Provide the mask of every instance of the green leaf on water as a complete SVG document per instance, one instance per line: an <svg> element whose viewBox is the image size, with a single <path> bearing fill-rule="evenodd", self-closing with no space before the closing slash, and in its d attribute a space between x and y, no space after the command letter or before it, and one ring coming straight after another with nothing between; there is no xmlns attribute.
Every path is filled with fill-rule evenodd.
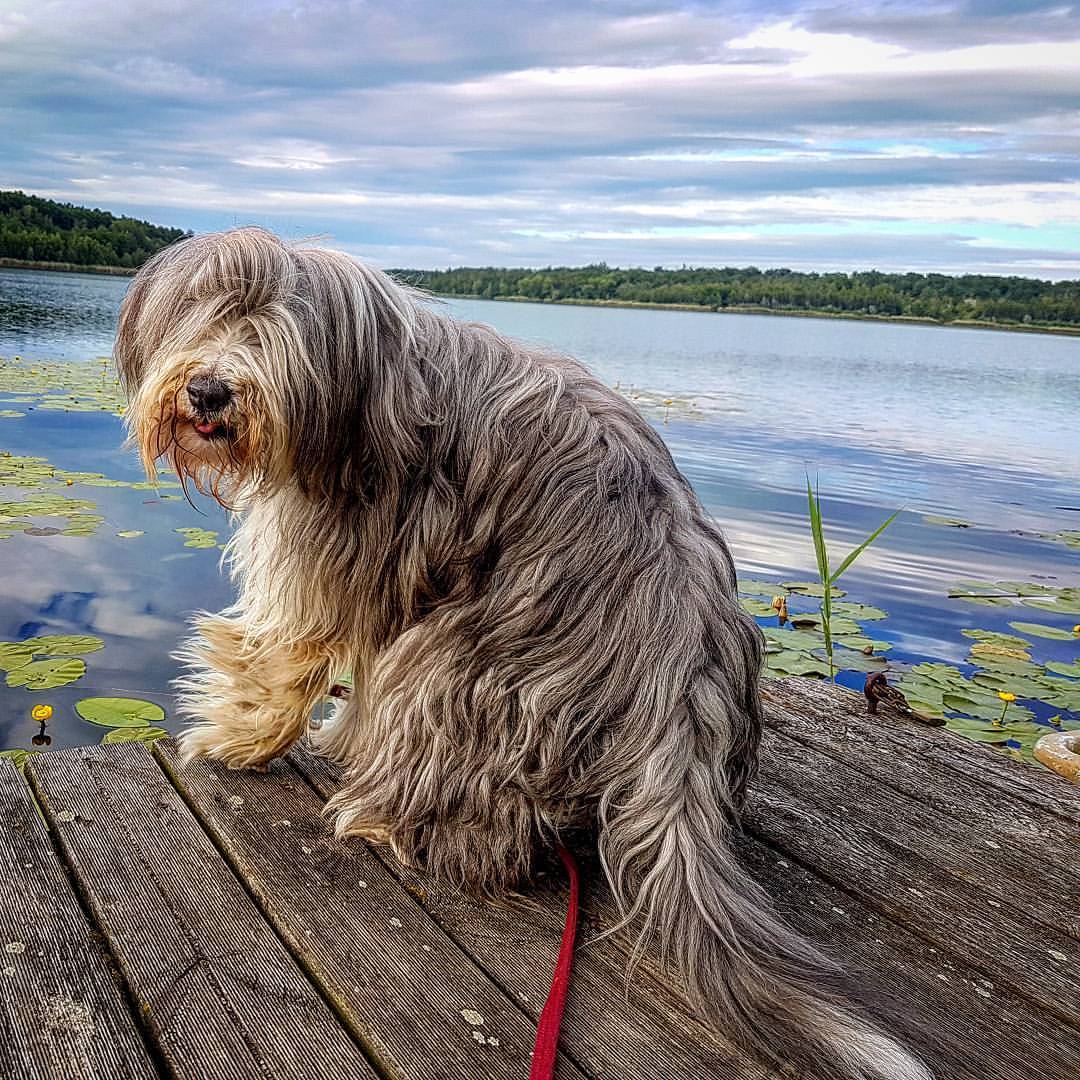
<svg viewBox="0 0 1080 1080"><path fill-rule="evenodd" d="M7 672L6 679L7 685L11 687L24 687L30 691L42 691L73 683L85 675L86 667L84 660L76 658L58 658L31 662Z"/></svg>
<svg viewBox="0 0 1080 1080"><path fill-rule="evenodd" d="M88 697L76 702L75 708L80 717L94 724L116 728L144 728L152 724L159 724L165 717L164 709L152 702L140 699L117 697Z"/></svg>
<svg viewBox="0 0 1080 1080"><path fill-rule="evenodd" d="M101 741L102 745L107 745L139 741L148 744L168 735L167 731L159 727L115 727L105 733Z"/></svg>
<svg viewBox="0 0 1080 1080"><path fill-rule="evenodd" d="M881 620L887 618L887 612L874 606L851 601L841 601L834 604L832 608L834 615L857 620L870 621Z"/></svg>
<svg viewBox="0 0 1080 1080"><path fill-rule="evenodd" d="M750 614L760 617L772 616L776 616L777 613L770 603L750 597L741 597L739 601L741 607Z"/></svg>
<svg viewBox="0 0 1080 1080"><path fill-rule="evenodd" d="M966 529L972 527L972 523L962 519L945 517L936 515L924 515L922 519L924 523L947 527Z"/></svg>
<svg viewBox="0 0 1080 1080"><path fill-rule="evenodd" d="M824 598L825 593L823 585L819 582L803 581L782 582L782 587L793 593L818 598ZM842 597L847 594L834 586L831 590L831 597Z"/></svg>
<svg viewBox="0 0 1080 1080"><path fill-rule="evenodd" d="M1080 641L1080 636L1071 630L1039 624L1013 621L1009 624L1012 628L1029 635L1052 640Z"/></svg>
<svg viewBox="0 0 1080 1080"><path fill-rule="evenodd" d="M144 535L144 530L124 530L116 532L116 536L122 538L135 538Z"/></svg>
<svg viewBox="0 0 1080 1080"><path fill-rule="evenodd" d="M61 656L71 656L84 655L101 650L104 646L104 642L101 638L90 635L48 635L26 639L22 644L32 648L35 655Z"/></svg>
<svg viewBox="0 0 1080 1080"><path fill-rule="evenodd" d="M173 530L185 537L185 547L198 548L211 548L217 545L218 532L194 527L185 527Z"/></svg>
<svg viewBox="0 0 1080 1080"><path fill-rule="evenodd" d="M738 578L738 592L755 596L773 596L780 592L784 587L776 583L750 578Z"/></svg>
<svg viewBox="0 0 1080 1080"><path fill-rule="evenodd" d="M18 768L22 770L25 766L30 756L36 755L39 752L20 748L13 748L11 749L0 750L0 760L9 760Z"/></svg>
<svg viewBox="0 0 1080 1080"><path fill-rule="evenodd" d="M1048 662L1045 666L1047 670L1057 674L1076 679L1080 679L1080 659L1069 664L1057 662Z"/></svg>
<svg viewBox="0 0 1080 1080"><path fill-rule="evenodd" d="M960 632L965 636L989 644L995 644L1007 648L1022 650L1031 647L1031 642L1021 637L1000 632L981 629L964 629Z"/></svg>
<svg viewBox="0 0 1080 1080"><path fill-rule="evenodd" d="M27 665L33 658L33 649L22 643L0 642L0 670L9 671Z"/></svg>

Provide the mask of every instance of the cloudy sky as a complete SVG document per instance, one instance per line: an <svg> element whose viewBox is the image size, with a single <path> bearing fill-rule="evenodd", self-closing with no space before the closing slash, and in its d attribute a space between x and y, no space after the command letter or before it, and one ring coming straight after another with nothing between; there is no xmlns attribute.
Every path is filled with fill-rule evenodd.
<svg viewBox="0 0 1080 1080"><path fill-rule="evenodd" d="M623 0L440 0L0 0L0 184L198 230L259 221L293 237L321 235L384 266L579 264L603 260L614 265L784 265L809 269L927 269L1019 273L1059 278L1080 275L1080 6L1036 0L689 3Z"/></svg>

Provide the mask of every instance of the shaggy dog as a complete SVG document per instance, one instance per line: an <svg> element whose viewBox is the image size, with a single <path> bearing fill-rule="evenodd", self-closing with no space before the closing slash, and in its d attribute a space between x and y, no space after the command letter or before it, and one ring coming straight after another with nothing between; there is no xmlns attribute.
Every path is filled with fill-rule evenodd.
<svg viewBox="0 0 1080 1080"><path fill-rule="evenodd" d="M309 717L341 671L352 671L355 689L321 734L322 749L347 766L344 785L328 806L339 832L390 845L400 859L478 896L499 897L527 881L539 851L568 829L595 829L602 866L625 919L682 979L694 1004L714 1026L768 1058L832 1080L927 1078L924 1068L842 1001L835 969L780 921L727 844L755 761L762 717L756 689L763 647L756 625L738 606L733 563L724 542L653 428L628 403L571 360L508 340L486 326L457 323L390 278L337 252L287 246L267 231L248 228L183 240L151 259L137 275L122 306L115 356L130 398L129 425L150 473L164 456L183 480L241 514L227 554L239 595L231 609L202 617L184 655L192 670L180 683L182 712L196 722L181 739L185 757L207 756L234 768L265 766L307 732Z"/></svg>

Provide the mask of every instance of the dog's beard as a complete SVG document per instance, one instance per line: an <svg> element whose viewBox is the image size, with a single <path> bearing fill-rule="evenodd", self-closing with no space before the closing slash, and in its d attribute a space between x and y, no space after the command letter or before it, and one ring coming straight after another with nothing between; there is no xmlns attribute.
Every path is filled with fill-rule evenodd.
<svg viewBox="0 0 1080 1080"><path fill-rule="evenodd" d="M245 489L256 484L262 472L261 433L266 427L262 409L256 395L246 388L233 385L231 399L226 406L211 413L200 413L189 403L186 390L191 374L191 370L180 370L173 375L152 380L139 389L129 411L129 424L133 440L137 445L149 479L156 479L159 462L166 461L176 474L190 501L192 488L212 498L227 509L236 509Z"/></svg>

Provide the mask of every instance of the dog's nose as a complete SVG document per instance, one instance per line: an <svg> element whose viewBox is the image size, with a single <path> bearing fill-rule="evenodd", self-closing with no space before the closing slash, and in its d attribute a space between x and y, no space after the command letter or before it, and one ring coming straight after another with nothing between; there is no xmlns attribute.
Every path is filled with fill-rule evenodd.
<svg viewBox="0 0 1080 1080"><path fill-rule="evenodd" d="M221 380L212 376L196 376L190 380L187 386L187 393L192 406L202 414L212 414L221 410L230 402L232 394L229 386Z"/></svg>

